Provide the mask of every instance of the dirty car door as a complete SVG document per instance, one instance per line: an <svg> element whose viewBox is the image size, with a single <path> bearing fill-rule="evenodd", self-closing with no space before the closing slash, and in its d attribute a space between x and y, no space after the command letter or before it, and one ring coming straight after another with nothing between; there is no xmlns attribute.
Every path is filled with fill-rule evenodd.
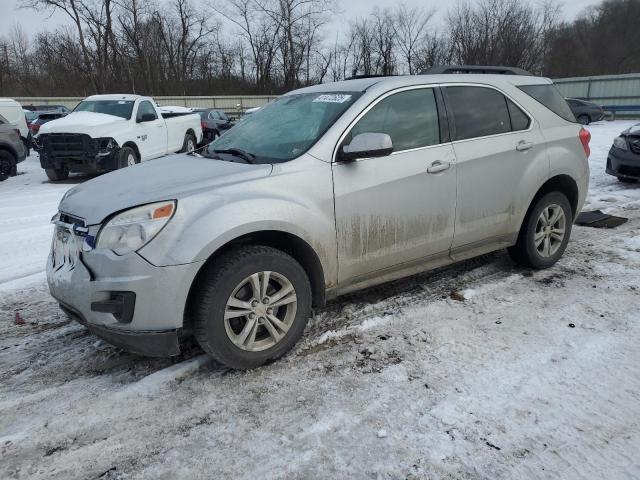
<svg viewBox="0 0 640 480"><path fill-rule="evenodd" d="M341 142L341 146L349 144L356 134L371 132L388 134L392 139L394 150L390 156L334 163L334 182L339 274L339 284L344 287L416 263L447 255L452 241L455 216L456 188L456 166L452 147L441 131L435 90L431 88L411 87L384 96L366 110Z"/></svg>

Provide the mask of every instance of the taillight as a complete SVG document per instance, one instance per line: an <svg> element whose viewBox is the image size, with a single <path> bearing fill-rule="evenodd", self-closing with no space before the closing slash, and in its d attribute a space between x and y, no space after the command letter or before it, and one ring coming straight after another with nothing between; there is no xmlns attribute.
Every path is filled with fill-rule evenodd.
<svg viewBox="0 0 640 480"><path fill-rule="evenodd" d="M589 144L591 139L591 135L589 131L582 127L579 133L579 138L581 142L585 152L586 156L589 157L590 155L590 149Z"/></svg>
<svg viewBox="0 0 640 480"><path fill-rule="evenodd" d="M32 124L31 127L32 134L34 134L38 133L40 126L39 124Z"/></svg>
<svg viewBox="0 0 640 480"><path fill-rule="evenodd" d="M207 128L206 124L205 122L201 122L201 127L203 130Z"/></svg>

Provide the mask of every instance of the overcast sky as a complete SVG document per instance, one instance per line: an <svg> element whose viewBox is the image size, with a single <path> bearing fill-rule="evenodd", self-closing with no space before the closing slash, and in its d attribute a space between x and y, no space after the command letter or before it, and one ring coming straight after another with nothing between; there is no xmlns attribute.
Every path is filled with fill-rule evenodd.
<svg viewBox="0 0 640 480"><path fill-rule="evenodd" d="M0 37L8 34L14 24L19 24L29 33L34 33L46 29L53 30L61 24L69 22L63 13L57 13L51 16L46 12L16 8L21 0L0 0ZM385 7L391 7L399 2L392 0L336 0L339 7L344 13L336 15L336 19L326 33L332 36L348 23L348 19L364 15L370 12L374 6ZM584 9L601 2L599 0L563 0L563 14L566 19L572 19ZM435 8L440 19L450 6L457 4L457 0L405 0L406 5L423 5L428 8Z"/></svg>

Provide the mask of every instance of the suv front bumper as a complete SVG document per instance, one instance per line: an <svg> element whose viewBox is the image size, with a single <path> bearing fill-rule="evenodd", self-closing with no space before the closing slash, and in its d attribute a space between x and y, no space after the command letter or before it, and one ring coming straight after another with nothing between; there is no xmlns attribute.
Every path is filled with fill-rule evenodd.
<svg viewBox="0 0 640 480"><path fill-rule="evenodd" d="M606 167L606 173L621 178L640 180L640 155L629 151L627 151L612 147L609 152Z"/></svg>
<svg viewBox="0 0 640 480"><path fill-rule="evenodd" d="M108 250L93 250L88 252L81 252L73 265L55 265L51 253L47 265L47 280L51 294L59 303L62 309L98 336L110 343L132 352L150 356L170 356L179 354L186 302L193 281L203 262L157 268L135 253L119 256ZM116 313L116 309L104 308L119 304L114 299L120 298L124 292L135 299L133 303L125 301L127 312Z"/></svg>

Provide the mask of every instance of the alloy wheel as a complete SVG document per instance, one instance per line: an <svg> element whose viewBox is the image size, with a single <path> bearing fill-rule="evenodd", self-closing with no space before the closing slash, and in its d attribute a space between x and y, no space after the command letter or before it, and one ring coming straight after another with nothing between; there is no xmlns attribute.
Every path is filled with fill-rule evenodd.
<svg viewBox="0 0 640 480"><path fill-rule="evenodd" d="M545 207L542 211L537 222L534 237L534 244L537 251L541 256L547 258L551 257L558 251L562 244L566 233L566 217L563 208L556 204L552 204Z"/></svg>
<svg viewBox="0 0 640 480"><path fill-rule="evenodd" d="M245 278L235 287L226 303L224 315L224 326L229 339L242 350L254 352L265 350L274 346L283 339L289 330L296 316L297 302L296 293L292 283L283 275L270 271L261 271L253 274Z"/></svg>

